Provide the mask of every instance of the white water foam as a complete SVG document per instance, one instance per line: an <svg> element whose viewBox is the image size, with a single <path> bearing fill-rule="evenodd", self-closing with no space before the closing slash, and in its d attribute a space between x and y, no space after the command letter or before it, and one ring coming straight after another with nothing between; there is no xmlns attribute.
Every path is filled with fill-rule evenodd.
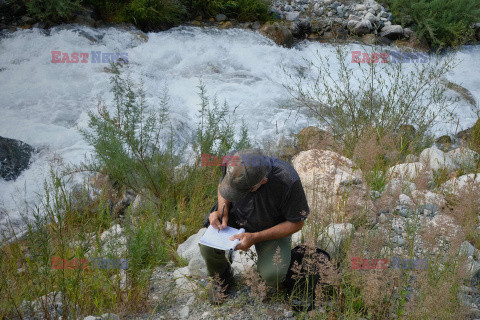
<svg viewBox="0 0 480 320"><path fill-rule="evenodd" d="M92 150L83 140L77 128L85 128L88 120L87 112L95 109L99 100L111 104L110 79L111 75L103 70L109 64L99 63L70 63L62 64L51 63L52 58L51 51L57 50L68 53L93 51L127 53L129 62L124 68L134 82L139 83L143 80L149 106L159 106L162 96L162 89L165 83L169 90L172 117L178 126L182 126L186 140L196 124L199 106L198 87L201 78L210 96L217 95L220 102L226 99L231 107L236 107L235 114L246 121L252 136L258 141L295 132L308 125L316 125L315 120L302 113L283 107L289 97L283 85L289 81L280 66L284 65L288 72L295 74L305 65L303 58L312 58L317 50L322 55L334 58L333 46L316 42L304 42L290 49L277 46L270 40L253 31L236 29L222 30L181 27L162 32L148 34L148 42L143 42L135 31L112 28L96 29L74 26L62 26L46 31L38 29L18 31L0 40L0 136L22 140L40 150L31 165L16 181L0 182L0 205L12 213L18 208L18 200L30 203L38 200L37 194L41 194L44 180L48 175L50 165L60 161L77 164ZM480 55L480 46L463 48L457 55L462 61L453 73L448 75L449 80L462 85L471 91L476 99L480 101L480 66L477 62ZM457 106L461 129L471 126L476 119L467 103L461 101ZM456 123L438 129L439 133L453 131ZM347 45L353 50L364 50L358 45Z"/></svg>

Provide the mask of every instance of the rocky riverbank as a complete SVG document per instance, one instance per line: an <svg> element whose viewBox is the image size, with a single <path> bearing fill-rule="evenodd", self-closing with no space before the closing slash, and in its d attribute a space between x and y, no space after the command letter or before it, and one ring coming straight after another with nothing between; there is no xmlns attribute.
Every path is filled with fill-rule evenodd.
<svg viewBox="0 0 480 320"><path fill-rule="evenodd" d="M406 46L422 50L428 50L428 45L421 39L416 38L412 30L393 23L393 15L389 10L373 0L359 1L308 0L280 1L272 1L268 11L274 19L266 23L255 22L239 22L222 14L217 14L214 18L204 19L201 15L185 24L202 27L215 27L223 29L234 28L253 29L274 40L277 44L289 47L297 40L306 39L328 42L359 41L369 45L373 44L388 45L395 41L399 45ZM35 20L25 14L25 10L21 6L10 5L0 18L0 30L14 31L18 28L26 29L33 28L50 28L53 24ZM112 25L96 18L93 9L86 8L82 11L77 12L69 22L92 27L103 27ZM478 39L480 39L480 23L473 26ZM129 28L128 24L119 24L124 25Z"/></svg>

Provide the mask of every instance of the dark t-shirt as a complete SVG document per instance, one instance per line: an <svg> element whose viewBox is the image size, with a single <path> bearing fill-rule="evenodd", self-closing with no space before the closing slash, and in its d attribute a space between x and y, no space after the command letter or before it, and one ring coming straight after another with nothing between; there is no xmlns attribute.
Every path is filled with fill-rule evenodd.
<svg viewBox="0 0 480 320"><path fill-rule="evenodd" d="M237 228L243 228L248 232L258 232L272 227L286 221L297 222L305 220L309 212L309 208L306 198L299 176L293 167L288 163L274 157L268 157L271 164L272 169L268 175L268 182L260 186L258 190L254 192L250 192L245 198L237 202L232 203L230 207L228 225ZM224 165L222 180L226 172L226 167Z"/></svg>

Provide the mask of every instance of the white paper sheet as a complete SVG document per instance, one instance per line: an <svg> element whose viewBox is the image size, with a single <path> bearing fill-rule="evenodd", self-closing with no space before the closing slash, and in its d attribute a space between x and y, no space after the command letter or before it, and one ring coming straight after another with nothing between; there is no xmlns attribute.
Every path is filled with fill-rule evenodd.
<svg viewBox="0 0 480 320"><path fill-rule="evenodd" d="M234 250L236 246L240 242L239 238L233 241L229 240L230 237L236 234L243 233L246 231L243 228L239 229L228 227L220 231L214 228L210 225L205 233L202 237L199 242L200 243L207 246L222 250Z"/></svg>

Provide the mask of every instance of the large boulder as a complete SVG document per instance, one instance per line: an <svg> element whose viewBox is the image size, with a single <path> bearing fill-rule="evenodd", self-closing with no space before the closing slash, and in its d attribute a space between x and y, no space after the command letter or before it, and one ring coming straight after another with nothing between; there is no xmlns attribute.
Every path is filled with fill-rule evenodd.
<svg viewBox="0 0 480 320"><path fill-rule="evenodd" d="M373 29L373 27L372 23L368 20L361 20L355 24L352 31L357 35L362 36L362 35L370 33Z"/></svg>
<svg viewBox="0 0 480 320"><path fill-rule="evenodd" d="M2 137L0 137L0 177L8 181L10 180L14 180L20 175L22 171L28 168L30 161L34 148L27 144L21 141Z"/></svg>
<svg viewBox="0 0 480 320"><path fill-rule="evenodd" d="M395 178L403 180L407 180L411 181L417 179L422 173L427 172L427 168L424 163L418 162L409 163L399 164L392 167L388 169L387 174L391 178ZM429 177L431 175L428 171Z"/></svg>
<svg viewBox="0 0 480 320"><path fill-rule="evenodd" d="M300 152L293 160L293 165L300 177L311 211L320 213L331 222L342 222L343 218L353 216L363 212L373 205L368 195L366 183L361 170L350 160L334 152L327 150L312 149L312 150Z"/></svg>
<svg viewBox="0 0 480 320"><path fill-rule="evenodd" d="M276 43L281 46L290 47L293 43L293 36L291 31L287 27L283 26L276 22L272 23L271 22L267 22L260 28L259 32L263 35L271 39Z"/></svg>
<svg viewBox="0 0 480 320"><path fill-rule="evenodd" d="M453 194L458 196L463 191L475 190L480 191L480 174L470 173L472 174L463 175L459 177L452 178L441 185L440 189L444 192Z"/></svg>
<svg viewBox="0 0 480 320"><path fill-rule="evenodd" d="M420 161L424 163L429 166L432 170L436 171L442 169L449 171L453 171L459 168L454 161L450 156L434 146L435 147L428 148L423 150L420 155Z"/></svg>
<svg viewBox="0 0 480 320"><path fill-rule="evenodd" d="M446 154L454 161L456 165L462 168L471 168L475 166L476 162L478 162L479 158L479 154L476 152L472 150L465 147L461 147L450 151Z"/></svg>

